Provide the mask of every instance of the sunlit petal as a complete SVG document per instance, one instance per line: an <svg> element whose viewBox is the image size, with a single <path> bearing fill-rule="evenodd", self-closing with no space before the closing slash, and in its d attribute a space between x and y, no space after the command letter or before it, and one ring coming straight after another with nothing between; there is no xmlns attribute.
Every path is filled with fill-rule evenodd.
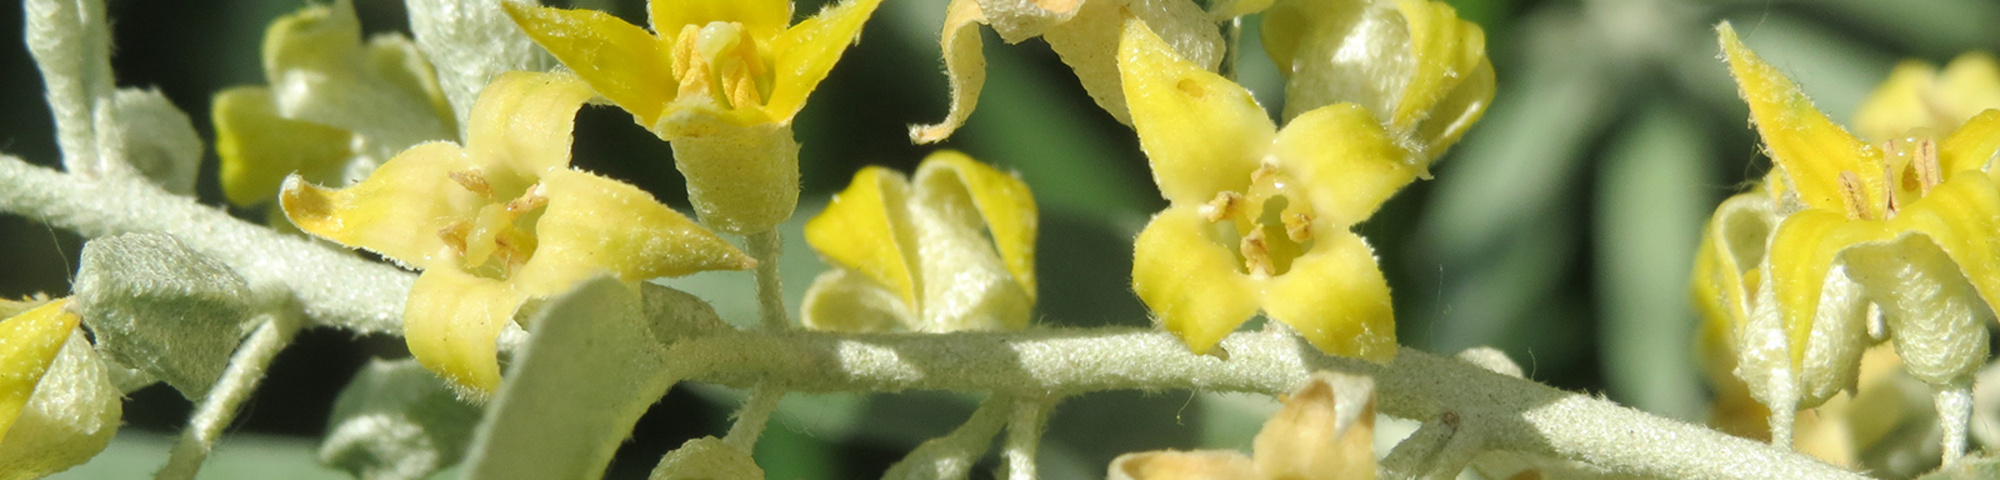
<svg viewBox="0 0 2000 480"><path fill-rule="evenodd" d="M1858 133L1868 139L1879 141L1897 137L1913 128L1933 125L1932 109L1926 104L1924 95L1937 75L1935 67L1921 60L1905 60L1897 65L1890 74L1863 102L1855 113L1854 124Z"/></svg>
<svg viewBox="0 0 2000 480"><path fill-rule="evenodd" d="M1954 173L1970 170L1984 171L1991 175L2000 175L2000 170L1992 169L1994 157L2000 154L2000 110L1987 110L1965 122L1939 144L1939 160L1944 178L1952 178Z"/></svg>
<svg viewBox="0 0 2000 480"><path fill-rule="evenodd" d="M804 233L809 244L830 262L840 267L856 270L894 293L913 309L917 307L921 279L917 278L915 239L911 237L907 211L899 206L908 203L909 185L897 173L878 167L868 167L857 173L849 187L833 197L823 212L805 224Z"/></svg>
<svg viewBox="0 0 2000 480"><path fill-rule="evenodd" d="M314 186L295 176L288 178L280 196L280 203L288 219L305 232L352 247L365 248L414 267L429 268L451 262L445 241L437 234L458 219L472 217L486 200L450 179L449 174L473 169L474 165L456 145L440 142L420 145L404 152L375 170L367 179L356 185L336 190Z"/></svg>
<svg viewBox="0 0 2000 480"><path fill-rule="evenodd" d="M910 310L914 306L907 303L895 293L868 277L846 268L835 268L822 273L807 290L801 306L801 323L809 329L859 333L888 332L903 326L917 324L916 314Z"/></svg>
<svg viewBox="0 0 2000 480"><path fill-rule="evenodd" d="M235 205L248 206L268 202L275 197L284 178L295 172L314 182L331 183L339 180L345 162L355 154L351 149L353 133L345 130L281 117L268 91L261 87L235 87L217 94L212 105L212 119L215 129L220 182L226 197Z"/></svg>
<svg viewBox="0 0 2000 480"><path fill-rule="evenodd" d="M1825 210L1809 209L1792 214L1782 221L1770 241L1769 260L1772 284L1794 364L1801 362L1804 358L1815 320L1820 317L1822 294L1828 275L1841 252L1857 244L1887 240L1894 237L1894 232L1888 231L1880 222L1851 222L1842 215Z"/></svg>
<svg viewBox="0 0 2000 480"><path fill-rule="evenodd" d="M567 290L571 285L601 271L608 271L627 282L716 270L741 270L754 267L756 262L726 241L632 185L573 170L555 170L542 175L541 189L549 201L535 226L538 245L532 257L513 278L522 293L531 296L552 295Z"/></svg>
<svg viewBox="0 0 2000 480"><path fill-rule="evenodd" d="M979 94L983 88L986 64L980 27L986 20L975 0L952 0L948 6L940 43L952 98L949 112L944 120L936 124L911 126L910 135L913 143L924 144L942 141L960 128L976 107Z"/></svg>
<svg viewBox="0 0 2000 480"><path fill-rule="evenodd" d="M35 389L81 320L79 316L64 309L67 303L61 300L44 304L0 322L0 350L0 437L4 437L26 406Z"/></svg>
<svg viewBox="0 0 2000 480"><path fill-rule="evenodd" d="M773 66L775 77L770 100L766 104L765 112L775 121L786 124L802 108L811 92L824 80L850 44L857 42L863 26L883 0L844 0L838 4L827 7L818 14L795 25L774 40L770 48L776 55Z"/></svg>
<svg viewBox="0 0 2000 480"><path fill-rule="evenodd" d="M526 185L502 185L509 173L525 182L544 172L561 169L569 165L574 117L582 103L595 95L588 86L576 77L564 74L509 72L498 77L481 92L471 112L467 144L468 154L484 168L496 191L511 193L525 189Z"/></svg>
<svg viewBox="0 0 2000 480"><path fill-rule="evenodd" d="M1038 210L1028 186L1021 179L983 164L962 153L947 150L934 153L926 158L915 177L917 186L928 191L946 190L956 183L967 195L993 239L996 248L1007 269L1021 285L1031 301L1036 296L1035 247L1038 225Z"/></svg>
<svg viewBox="0 0 2000 480"><path fill-rule="evenodd" d="M1721 42L1743 98L1749 104L1752 118L1767 147L1770 157L1785 174L1804 202L1816 208L1839 212L1855 208L1873 218L1883 218L1885 183L1883 161L1880 153L1849 134L1819 111L1796 85L1774 67L1763 61L1741 43L1732 27L1726 22L1719 27ZM1860 182L1858 190L1843 188L1841 177L1844 173L1854 175ZM1849 205L1850 194L1859 195L1862 205Z"/></svg>
<svg viewBox="0 0 2000 480"><path fill-rule="evenodd" d="M645 30L605 13L591 10L571 10L529 6L512 2L500 2L526 34L560 60L600 94L634 115L641 125L654 125L665 105L674 99L677 91L668 53L661 40Z"/></svg>
<svg viewBox="0 0 2000 480"><path fill-rule="evenodd" d="M1155 180L1166 197L1176 203L1208 202L1218 192L1241 188L1262 159L1276 133L1276 127L1245 89L1229 80L1182 59L1141 21L1126 22L1119 53L1119 67L1141 145L1150 160Z"/></svg>
<svg viewBox="0 0 2000 480"><path fill-rule="evenodd" d="M1119 456L1111 462L1107 476L1111 480L1187 480L1250 479L1259 478L1257 469L1251 458L1239 452L1226 450L1176 451L1168 450L1130 453Z"/></svg>
<svg viewBox="0 0 2000 480"><path fill-rule="evenodd" d="M1134 245L1133 290L1154 314L1159 324L1182 339L1197 354L1207 353L1225 336L1256 313L1262 298L1249 279L1239 272L1240 261L1227 249L1213 241L1207 233L1208 227L1194 208L1171 207L1156 216L1139 235Z"/></svg>
<svg viewBox="0 0 2000 480"><path fill-rule="evenodd" d="M1337 226L1345 227L1365 220L1385 201L1416 178L1420 168L1413 164L1410 154L1394 144L1372 114L1356 104L1342 103L1308 112L1296 118L1278 134L1271 151L1285 169L1303 184L1316 187L1304 189L1310 195L1314 212Z"/></svg>
<svg viewBox="0 0 2000 480"><path fill-rule="evenodd" d="M498 390L500 373L497 361L497 338L526 298L505 282L471 275L449 266L427 269L415 282L405 305L404 333L411 355L426 368L440 375L477 399Z"/></svg>
<svg viewBox="0 0 2000 480"><path fill-rule="evenodd" d="M1293 262L1290 272L1274 278L1266 291L1263 308L1271 318L1284 322L1324 352L1385 363L1396 355L1394 316L1389 289L1370 247L1359 237L1349 233L1341 233L1315 237L1316 246Z"/></svg>
<svg viewBox="0 0 2000 480"><path fill-rule="evenodd" d="M1989 309L2000 304L2000 234L2000 193L1991 179L1981 175L1961 175L1938 186L1927 195L1902 209L1899 215L1890 221L1888 227L1891 231L1920 233L1926 236L1945 252L1977 290Z"/></svg>
<svg viewBox="0 0 2000 480"><path fill-rule="evenodd" d="M1284 406L1264 424L1254 441L1253 456L1263 479L1325 480L1357 480L1374 479L1376 471L1376 458L1374 452L1374 390L1372 380L1366 377L1342 375L1321 371L1313 374L1304 386L1286 396L1280 396Z"/></svg>
<svg viewBox="0 0 2000 480"><path fill-rule="evenodd" d="M1223 40L1213 16L1192 2L1181 0L1135 0L1117 1L1093 0L1084 2L1074 18L1049 27L1041 36L1071 69L1079 82L1097 105L1122 123L1131 124L1128 94L1122 86L1119 56L1122 27L1130 18L1142 22L1168 46L1177 58L1187 61L1206 71L1217 71L1224 55Z"/></svg>
<svg viewBox="0 0 2000 480"><path fill-rule="evenodd" d="M1482 115L1493 94L1493 77L1486 53L1483 31L1475 24L1459 19L1455 10L1445 2L1421 0L1397 0L1397 8L1404 16L1410 36L1410 53L1414 58L1414 69L1402 92L1391 121L1391 127L1398 131L1423 131L1430 134L1421 139L1430 155L1438 155Z"/></svg>
<svg viewBox="0 0 2000 480"><path fill-rule="evenodd" d="M743 24L759 40L773 38L786 28L792 17L792 2L788 0L648 0L649 19L655 32L666 32L670 35L680 32L684 25L705 25L711 22L734 22Z"/></svg>

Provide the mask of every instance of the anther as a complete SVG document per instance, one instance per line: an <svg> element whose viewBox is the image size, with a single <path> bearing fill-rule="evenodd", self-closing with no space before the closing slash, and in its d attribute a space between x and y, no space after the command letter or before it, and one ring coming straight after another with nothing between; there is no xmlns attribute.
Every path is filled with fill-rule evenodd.
<svg viewBox="0 0 2000 480"><path fill-rule="evenodd" d="M1239 249L1245 260L1245 270L1254 275L1270 276L1276 274L1276 269L1269 254L1263 228L1253 228L1250 233L1242 238L1239 245Z"/></svg>
<svg viewBox="0 0 2000 480"><path fill-rule="evenodd" d="M446 176L468 190L490 200L494 197L494 193L489 182L475 170L449 172Z"/></svg>
<svg viewBox="0 0 2000 480"><path fill-rule="evenodd" d="M1860 180L1854 172L1848 171L1841 171L1838 177L1840 189L1844 197L1844 202L1849 219L1872 220L1868 214L1866 193Z"/></svg>
<svg viewBox="0 0 2000 480"><path fill-rule="evenodd" d="M1284 216L1284 222L1286 229L1287 236L1290 240L1302 243L1312 238L1311 227L1312 216L1304 212L1295 212Z"/></svg>
<svg viewBox="0 0 2000 480"><path fill-rule="evenodd" d="M1232 191L1222 191L1217 194L1215 198L1199 207L1199 212L1207 222L1213 223L1228 218L1235 217L1243 199L1242 195Z"/></svg>

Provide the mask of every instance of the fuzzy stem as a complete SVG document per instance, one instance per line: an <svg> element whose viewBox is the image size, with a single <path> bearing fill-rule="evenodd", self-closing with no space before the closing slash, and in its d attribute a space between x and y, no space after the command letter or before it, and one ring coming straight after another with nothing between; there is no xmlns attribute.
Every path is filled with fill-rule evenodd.
<svg viewBox="0 0 2000 480"><path fill-rule="evenodd" d="M782 252L782 235L774 229L762 232L750 234L745 237L749 253L758 263L755 269L756 285L762 325L765 329L775 331L788 329L791 323L786 310L780 272L780 256Z"/></svg>
<svg viewBox="0 0 2000 480"><path fill-rule="evenodd" d="M298 329L297 323L281 316L269 316L245 341L232 357L229 365L222 377L202 400L172 452L167 464L155 475L156 480L186 480L193 479L221 433L238 412L238 408L256 389L275 355L290 343Z"/></svg>
<svg viewBox="0 0 2000 480"><path fill-rule="evenodd" d="M1448 411L1425 423L1409 437L1397 444L1379 464L1379 478L1396 480L1401 479L1428 479L1454 466L1441 461L1445 456L1460 457L1468 461L1471 455L1455 454L1447 455L1445 451L1454 449L1463 450L1472 449L1471 454L1476 454L1479 447L1470 433L1461 431L1462 420L1456 413ZM1455 463L1462 470L1464 463ZM1458 472L1454 470L1451 476L1455 477Z"/></svg>
<svg viewBox="0 0 2000 480"><path fill-rule="evenodd" d="M986 398L965 422L948 434L924 442L888 470L882 478L886 480L966 479L971 468L989 448L995 435L1007 424L1015 402L1011 397L996 394Z"/></svg>
<svg viewBox="0 0 2000 480"><path fill-rule="evenodd" d="M1949 385L1936 387L1934 402L1939 416L1939 424L1941 431L1942 465L1949 466L1964 456L1968 447L1967 442L1967 434L1973 407L1971 378L1964 378Z"/></svg>
<svg viewBox="0 0 2000 480"><path fill-rule="evenodd" d="M772 382L763 382L754 388L744 400L735 415L736 420L723 439L743 451L753 451L756 443L778 405L787 392L784 388Z"/></svg>
<svg viewBox="0 0 2000 480"><path fill-rule="evenodd" d="M1008 480L1034 480L1039 478L1036 460L1038 447L1051 410L1058 400L1055 396L1023 397L1015 401L1007 427L1007 432L1001 451Z"/></svg>

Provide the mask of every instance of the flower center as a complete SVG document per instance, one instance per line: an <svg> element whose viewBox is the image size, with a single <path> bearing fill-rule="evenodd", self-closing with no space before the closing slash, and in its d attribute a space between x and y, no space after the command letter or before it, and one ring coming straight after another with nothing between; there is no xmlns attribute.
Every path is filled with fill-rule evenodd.
<svg viewBox="0 0 2000 480"><path fill-rule="evenodd" d="M1885 154L1879 200L1870 200L1866 186L1858 172L1842 171L1839 177L1840 186L1849 219L1878 220L1895 217L1900 207L1925 196L1935 187L1943 182L1943 172L1938 156L1937 143L1934 136L1926 129L1919 128L1911 131L1901 138L1888 139L1877 146Z"/></svg>
<svg viewBox="0 0 2000 480"><path fill-rule="evenodd" d="M485 198L489 203L481 207L477 214L470 220L458 220L441 229L438 234L460 259L462 267L472 273L490 278L507 278L533 256L538 244L532 226L548 200L539 184L529 186L519 197L503 202L498 199L490 182L477 170L450 173L450 178L466 189Z"/></svg>
<svg viewBox="0 0 2000 480"><path fill-rule="evenodd" d="M1241 271L1254 276L1267 277L1288 273L1293 261L1311 247L1314 214L1303 193L1289 176L1268 162L1252 173L1249 187L1244 192L1220 191L1214 199L1199 208L1203 218L1221 229L1217 238L1236 238L1237 254L1243 265Z"/></svg>
<svg viewBox="0 0 2000 480"><path fill-rule="evenodd" d="M703 26L685 25L678 34L671 52L674 72L678 82L678 99L705 99L732 109L762 105L770 89L769 69L758 53L757 42L740 23L715 21Z"/></svg>

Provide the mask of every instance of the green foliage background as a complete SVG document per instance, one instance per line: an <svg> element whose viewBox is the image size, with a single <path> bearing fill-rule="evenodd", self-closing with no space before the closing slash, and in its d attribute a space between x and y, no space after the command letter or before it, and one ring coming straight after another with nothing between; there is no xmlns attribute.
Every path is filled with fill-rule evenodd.
<svg viewBox="0 0 2000 480"><path fill-rule="evenodd" d="M1377 250L1395 291L1401 343L1441 354L1483 344L1502 348L1534 378L1563 388L1604 392L1615 400L1667 416L1700 421L1708 396L1689 353L1694 322L1685 294L1687 267L1709 209L1767 168L1717 53L1711 26L1733 20L1753 48L1798 80L1824 110L1843 121L1896 61L1909 56L1942 63L1963 50L2000 48L2000 5L1982 0L1609 0L1595 1L1451 0L1461 15L1484 26L1501 89L1484 121L1434 170L1437 178L1404 191L1361 229ZM1008 46L988 31L989 84L967 128L945 146L1022 173L1042 205L1040 324L1052 326L1146 325L1145 310L1129 292L1130 240L1161 201L1130 129L1096 108L1060 61L1039 40ZM941 119L947 97L936 45L943 0L889 0L796 122L803 149L805 216L864 164L909 170L932 148L908 145L904 126ZM262 83L257 50L266 23L303 5L302 0L224 2L111 0L118 85L157 87L191 115L205 139L214 139L207 114L211 93L232 85ZM203 478L340 478L308 460L336 393L367 358L405 356L400 339L314 330L283 353ZM878 396L802 395L789 399L758 450L771 478L873 477L922 439L945 433L972 410L968 396L912 392ZM1269 399L1172 391L1111 393L1072 399L1059 407L1042 457L1050 478L1098 477L1111 456L1127 451L1172 447L1247 448ZM667 148L615 108L589 108L579 117L576 165L639 185L684 210L687 204ZM654 406L613 467L612 478L641 478L661 454L689 438L722 433L737 393L685 385ZM191 407L164 385L136 392L126 405L126 428L110 451L63 478L130 478L151 475ZM0 215L0 294L65 293L81 240L26 219ZM58 159L39 76L21 43L13 41L0 56L0 152L52 166ZM710 297L731 320L751 321L748 274L709 274L668 283ZM1246 23L1243 80L1273 112L1281 105L1282 80L1257 48L1255 18ZM369 32L407 31L399 0L355 0ZM795 235L785 259L793 300L821 266ZM641 0L576 0L639 21L645 12ZM221 206L211 150L199 190L204 203ZM20 9L0 8L0 37L20 39ZM802 1L799 15L817 11L819 1Z"/></svg>

